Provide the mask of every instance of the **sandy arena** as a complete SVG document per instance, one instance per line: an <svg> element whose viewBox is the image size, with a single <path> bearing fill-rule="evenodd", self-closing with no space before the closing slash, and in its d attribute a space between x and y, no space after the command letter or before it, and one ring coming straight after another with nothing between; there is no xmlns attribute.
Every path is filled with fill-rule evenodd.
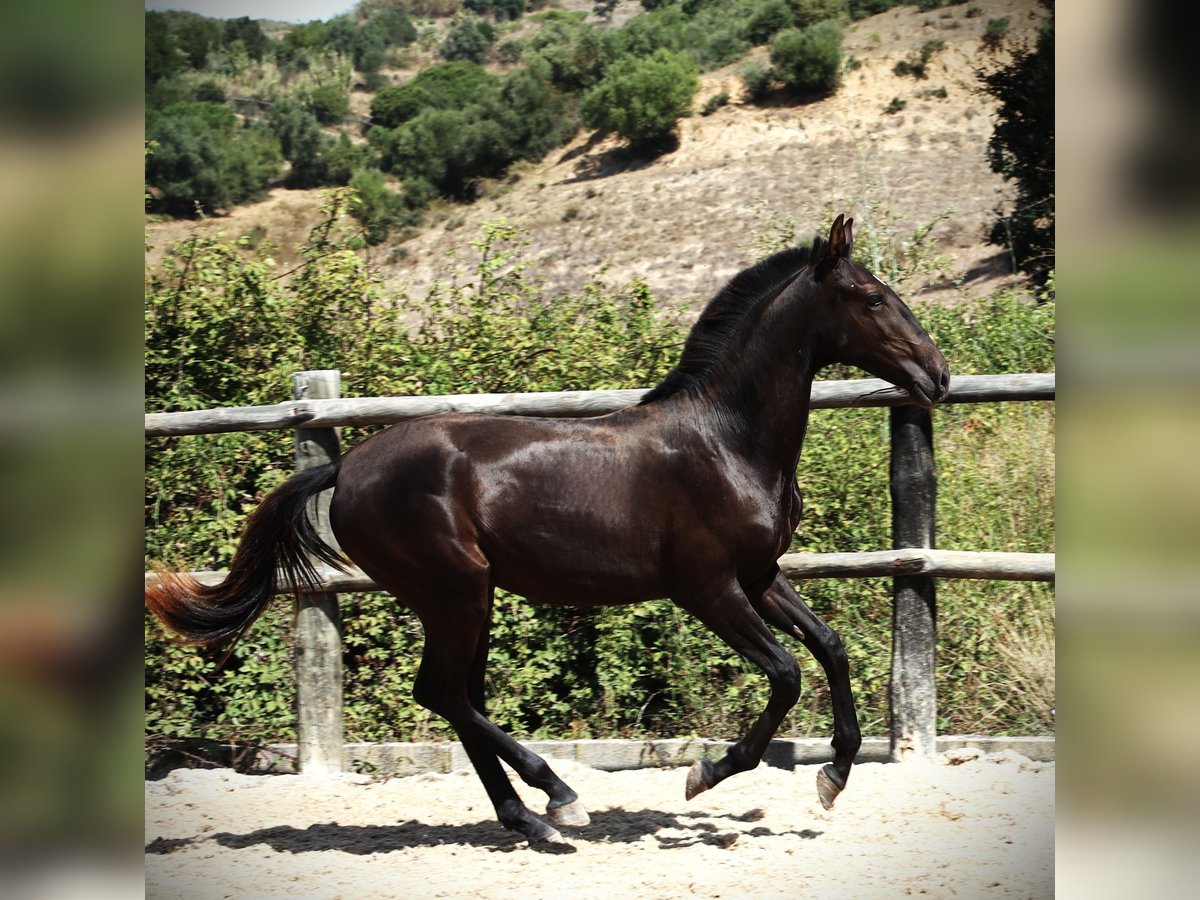
<svg viewBox="0 0 1200 900"><path fill-rule="evenodd" d="M928 762L859 764L833 810L822 810L814 787L817 765L791 771L764 766L729 780L689 802L684 799L685 768L605 772L562 761L553 765L591 810L592 825L564 832L574 852L542 854L499 826L481 785L472 773L426 774L404 778L251 776L224 770L179 770L146 785L146 896L156 898L437 898L590 898L644 900L674 898L887 898L907 896L1046 899L1054 896L1054 764L1031 761L1010 751L987 755L958 749ZM534 812L543 811L545 797L517 782L522 797Z"/></svg>

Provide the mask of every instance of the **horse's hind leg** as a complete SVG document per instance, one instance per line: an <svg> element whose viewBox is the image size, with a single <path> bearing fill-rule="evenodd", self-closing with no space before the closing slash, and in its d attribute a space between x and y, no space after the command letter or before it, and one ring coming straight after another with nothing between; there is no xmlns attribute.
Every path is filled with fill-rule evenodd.
<svg viewBox="0 0 1200 900"><path fill-rule="evenodd" d="M689 772L685 793L688 800L732 775L755 768L759 764L768 745L783 719L800 697L800 672L796 659L781 646L760 616L752 607L740 586L735 583L713 596L678 601L679 605L696 616L732 648L766 674L772 690L767 706L745 736L731 746L724 757L716 763L705 760L698 761Z"/></svg>
<svg viewBox="0 0 1200 900"><path fill-rule="evenodd" d="M829 683L834 718L833 763L823 767L817 778L819 799L829 809L838 795L844 789L854 760L861 745L861 738L850 681L848 660L842 643L836 632L815 614L799 596L785 577L781 573L754 606L765 620L781 630L798 638L822 666Z"/></svg>
<svg viewBox="0 0 1200 900"><path fill-rule="evenodd" d="M492 737L498 744L495 752L529 785L545 792L549 798L546 809L547 815L555 824L567 827L582 827L589 824L590 817L574 791L558 777L544 760L524 747L487 718L486 711L485 679L490 643L490 613L493 591L489 588L489 617L485 620L472 664L468 686L470 703L480 715Z"/></svg>
<svg viewBox="0 0 1200 900"><path fill-rule="evenodd" d="M425 649L413 692L418 702L445 718L455 729L494 806L501 825L525 836L532 845L564 843L559 832L536 817L524 806L498 760L503 757L526 782L543 789L551 796L551 809L564 809L573 814L560 824L586 824L586 817L573 791L557 778L541 758L529 752L487 719L471 700L482 699L483 664L487 651L489 593L484 588L467 597L460 593L413 606L422 620L425 634Z"/></svg>

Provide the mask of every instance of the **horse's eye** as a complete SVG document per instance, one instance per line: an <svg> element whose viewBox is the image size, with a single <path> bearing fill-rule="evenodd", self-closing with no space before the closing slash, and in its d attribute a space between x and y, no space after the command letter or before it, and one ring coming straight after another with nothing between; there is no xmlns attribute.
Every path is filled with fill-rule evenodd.
<svg viewBox="0 0 1200 900"><path fill-rule="evenodd" d="M868 303L871 308L876 308L882 306L885 299L883 295L878 293L872 293L867 296Z"/></svg>

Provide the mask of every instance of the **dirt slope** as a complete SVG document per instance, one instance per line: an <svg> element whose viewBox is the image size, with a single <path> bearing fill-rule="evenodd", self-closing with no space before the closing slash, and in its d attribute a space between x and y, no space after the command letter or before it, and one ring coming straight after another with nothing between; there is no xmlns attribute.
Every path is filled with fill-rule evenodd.
<svg viewBox="0 0 1200 900"><path fill-rule="evenodd" d="M732 102L709 117L696 115L680 123L678 149L653 161L629 161L618 139L597 140L586 131L541 162L525 167L474 205L445 208L430 215L420 234L399 248L385 247L372 252L394 286L420 294L433 278L456 257L469 259L482 222L503 217L528 230L535 269L563 289L578 285L603 265L614 282L641 276L665 303L709 297L728 276L755 259L751 241L770 215L794 217L802 234L825 227L834 213L844 211L880 231L888 225L878 209L896 216L895 229L900 236L952 209L954 214L935 228L939 254L950 259L947 276L899 285L910 300L925 293L945 297L986 292L1006 282L1010 264L1000 248L984 244L981 236L995 208L1006 203L1007 187L987 166L986 148L993 126L994 105L978 91L975 70L1007 57L986 52L980 39L988 19L1009 17L1009 43L1033 38L1041 11L1035 0L980 0L925 12L905 6L851 25L843 42L847 57L860 61L833 98L807 104L760 107L744 104L736 65L704 75L695 109L724 89ZM275 190L267 200L198 226L237 235L257 229L285 249L315 221L319 192ZM936 38L946 44L932 59L925 79L895 75L893 66ZM193 224L158 223L147 225L152 260ZM896 97L905 104L898 113L884 112Z"/></svg>

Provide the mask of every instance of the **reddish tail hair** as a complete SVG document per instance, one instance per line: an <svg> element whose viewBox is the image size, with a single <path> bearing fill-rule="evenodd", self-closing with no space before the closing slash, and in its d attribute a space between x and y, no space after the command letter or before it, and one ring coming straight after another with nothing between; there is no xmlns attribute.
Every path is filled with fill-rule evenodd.
<svg viewBox="0 0 1200 900"><path fill-rule="evenodd" d="M338 462L301 472L272 492L250 516L226 578L219 585L204 585L189 576L166 572L145 589L145 605L165 626L190 642L228 651L265 610L281 583L290 583L303 592L320 590L319 578L312 562L313 558L344 570L348 567L338 553L320 538L305 511L308 498L336 484Z"/></svg>

